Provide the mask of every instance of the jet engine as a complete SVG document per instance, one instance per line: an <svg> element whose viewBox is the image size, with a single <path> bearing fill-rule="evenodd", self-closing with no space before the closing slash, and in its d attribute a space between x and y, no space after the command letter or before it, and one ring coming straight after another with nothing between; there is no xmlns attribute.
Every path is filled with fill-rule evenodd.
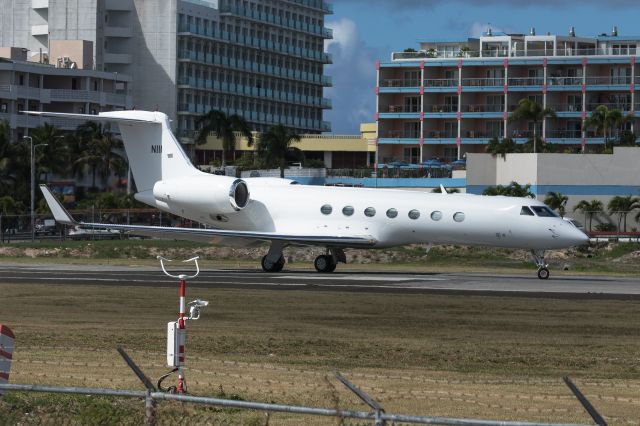
<svg viewBox="0 0 640 426"><path fill-rule="evenodd" d="M159 181L154 185L153 194L158 207L181 214L180 212L192 211L227 214L242 210L249 204L250 196L248 186L244 180L227 177L210 175L206 176L198 176Z"/></svg>

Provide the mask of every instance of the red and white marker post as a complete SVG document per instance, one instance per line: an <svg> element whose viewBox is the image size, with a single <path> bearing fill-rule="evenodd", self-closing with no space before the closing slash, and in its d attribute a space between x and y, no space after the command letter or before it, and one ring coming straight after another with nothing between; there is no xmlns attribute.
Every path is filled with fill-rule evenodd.
<svg viewBox="0 0 640 426"><path fill-rule="evenodd" d="M9 327L0 324L0 384L4 384L8 383L15 341L15 336ZM0 390L0 396L4 393Z"/></svg>
<svg viewBox="0 0 640 426"><path fill-rule="evenodd" d="M197 320L200 315L200 309L208 305L208 301L203 301L199 299L189 303L190 309L190 313L188 318L186 314L186 280L194 278L199 274L198 256L182 262L194 262L196 267L196 273L192 275L181 274L177 275L170 274L165 267L164 262L171 260L158 256L163 272L168 276L179 280L179 313L178 320L169 322L167 326L167 362L168 366L177 368L178 374L178 382L176 388L176 393L183 394L187 391L184 369L185 363L186 324L188 320Z"/></svg>

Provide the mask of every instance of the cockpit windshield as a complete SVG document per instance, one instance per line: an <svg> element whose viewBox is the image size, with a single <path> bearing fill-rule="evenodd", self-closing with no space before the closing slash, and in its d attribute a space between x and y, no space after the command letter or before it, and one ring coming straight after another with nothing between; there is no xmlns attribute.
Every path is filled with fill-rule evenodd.
<svg viewBox="0 0 640 426"><path fill-rule="evenodd" d="M520 214L520 215L533 216L534 216L534 214L532 210L527 206L522 206L522 208Z"/></svg>
<svg viewBox="0 0 640 426"><path fill-rule="evenodd" d="M557 217L557 216L552 210L545 206L531 206L531 209L535 212L537 216L544 217Z"/></svg>

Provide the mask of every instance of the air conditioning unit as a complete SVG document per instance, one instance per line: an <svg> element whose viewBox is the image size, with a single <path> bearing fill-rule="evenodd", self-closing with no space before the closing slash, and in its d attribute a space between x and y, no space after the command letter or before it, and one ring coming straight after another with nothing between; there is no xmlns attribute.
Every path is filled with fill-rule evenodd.
<svg viewBox="0 0 640 426"><path fill-rule="evenodd" d="M64 56L66 57L58 57L57 60L57 68L69 68L72 66L73 62L70 57Z"/></svg>

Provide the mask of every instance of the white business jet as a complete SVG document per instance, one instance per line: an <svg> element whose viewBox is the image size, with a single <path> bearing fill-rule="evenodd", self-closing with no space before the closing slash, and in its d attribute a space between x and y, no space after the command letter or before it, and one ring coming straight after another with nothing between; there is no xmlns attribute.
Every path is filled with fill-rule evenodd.
<svg viewBox="0 0 640 426"><path fill-rule="evenodd" d="M206 224L206 229L76 222L44 185L40 187L55 218L60 223L92 228L116 229L138 235L205 242L221 245L242 246L265 242L271 244L268 252L262 259L262 269L267 272L280 272L285 264L283 249L288 246L318 246L326 248L326 253L317 257L313 263L318 272L333 272L338 262L346 262L344 250L351 248L385 248L415 243L472 245L526 249L531 251L541 280L549 277L549 271L544 259L544 250L566 248L586 243L589 238L569 222L563 220L541 202L527 198L457 194L438 194L401 190L332 187L298 185L294 180L271 178L250 178L242 179L205 173L194 167L170 130L170 121L164 113L140 111L115 111L92 115L34 112L30 114L113 123L118 123L138 192L134 195L137 200L166 212Z"/></svg>

